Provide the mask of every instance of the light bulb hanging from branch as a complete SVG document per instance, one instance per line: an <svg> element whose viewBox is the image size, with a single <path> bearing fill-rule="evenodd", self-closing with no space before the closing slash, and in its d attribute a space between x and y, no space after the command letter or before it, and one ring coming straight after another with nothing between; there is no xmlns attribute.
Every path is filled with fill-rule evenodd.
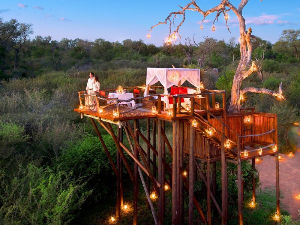
<svg viewBox="0 0 300 225"><path fill-rule="evenodd" d="M215 32L216 30L216 28L214 24L212 27L212 32Z"/></svg>

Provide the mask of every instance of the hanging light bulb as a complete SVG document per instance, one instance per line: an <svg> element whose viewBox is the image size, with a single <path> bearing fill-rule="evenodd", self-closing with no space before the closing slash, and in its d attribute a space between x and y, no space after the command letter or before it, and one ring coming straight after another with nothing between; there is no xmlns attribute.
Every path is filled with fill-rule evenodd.
<svg viewBox="0 0 300 225"><path fill-rule="evenodd" d="M203 24L202 25L201 23L200 28L202 31L204 27L203 28Z"/></svg>
<svg viewBox="0 0 300 225"><path fill-rule="evenodd" d="M109 219L109 223L111 224L115 224L117 220L116 219L114 216L111 216Z"/></svg>
<svg viewBox="0 0 300 225"><path fill-rule="evenodd" d="M212 27L212 32L215 32L216 30L216 28L214 24Z"/></svg>
<svg viewBox="0 0 300 225"><path fill-rule="evenodd" d="M150 39L151 37L151 33L148 33L146 36L147 39Z"/></svg>
<svg viewBox="0 0 300 225"><path fill-rule="evenodd" d="M252 117L253 116L247 115L249 116L245 116L244 119L244 123L247 124L251 124L253 122Z"/></svg>
<svg viewBox="0 0 300 225"><path fill-rule="evenodd" d="M251 208L255 208L256 206L256 204L254 200L252 200L249 204L250 209Z"/></svg>
<svg viewBox="0 0 300 225"><path fill-rule="evenodd" d="M226 22L228 21L229 17L228 13L225 13L224 18Z"/></svg>
<svg viewBox="0 0 300 225"><path fill-rule="evenodd" d="M157 201L156 200L158 197L155 191L152 191L150 195L150 199L153 201Z"/></svg>
<svg viewBox="0 0 300 225"><path fill-rule="evenodd" d="M263 152L262 148L259 148L258 152L260 156L261 156Z"/></svg>
<svg viewBox="0 0 300 225"><path fill-rule="evenodd" d="M182 173L183 176L186 177L188 176L188 173L185 169Z"/></svg>
<svg viewBox="0 0 300 225"><path fill-rule="evenodd" d="M164 185L164 190L166 191L170 190L170 186L167 184Z"/></svg>

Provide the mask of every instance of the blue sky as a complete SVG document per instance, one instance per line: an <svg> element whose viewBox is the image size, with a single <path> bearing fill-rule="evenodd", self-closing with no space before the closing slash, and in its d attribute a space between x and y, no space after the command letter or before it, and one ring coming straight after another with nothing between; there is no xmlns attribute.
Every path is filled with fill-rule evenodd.
<svg viewBox="0 0 300 225"><path fill-rule="evenodd" d="M111 41L122 41L126 39L138 40L140 39L147 43L153 43L157 45L162 45L165 38L168 34L168 26L164 25L157 27L152 33L152 38L147 40L146 35L150 27L167 16L169 12L178 10L178 5L185 5L189 0L116 0L112 1L106 0L8 0L0 0L0 17L5 21L14 18L22 22L31 24L34 32L33 37L37 35L46 36L51 36L53 39L60 40L65 37L73 39L80 38L87 40L94 40L98 38L102 38ZM300 0L249 0L249 4L245 7L243 15L246 19L248 26L252 26L253 34L269 41L274 42L278 40L283 29L300 29ZM185 42L186 37L200 41L207 37L213 37L217 39L227 41L232 37L237 39L239 34L237 28L236 20L235 16L230 12L229 17L231 33L228 32L224 24L224 19L220 18L218 23L216 23L216 32L211 31L213 16L209 16L203 25L204 29L200 30L200 25L202 18L200 15L194 12L189 12L185 23L182 27L181 32L182 37L181 42ZM217 4L221 0L197 0L198 5L204 9L208 9ZM233 4L238 5L239 1L232 0Z"/></svg>

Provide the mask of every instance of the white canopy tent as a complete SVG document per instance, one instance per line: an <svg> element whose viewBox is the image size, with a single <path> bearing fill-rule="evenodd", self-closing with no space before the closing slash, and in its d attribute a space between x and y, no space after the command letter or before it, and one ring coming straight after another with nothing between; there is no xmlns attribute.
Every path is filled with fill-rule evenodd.
<svg viewBox="0 0 300 225"><path fill-rule="evenodd" d="M150 86L155 84L155 83L159 82L163 85L164 89L164 94L168 95L168 93L167 89L174 85L182 84L186 81L190 82L191 84L200 89L200 70L198 69L176 68L147 68L146 88L145 91L144 96L146 96L149 94L149 90ZM166 100L165 102L168 104Z"/></svg>

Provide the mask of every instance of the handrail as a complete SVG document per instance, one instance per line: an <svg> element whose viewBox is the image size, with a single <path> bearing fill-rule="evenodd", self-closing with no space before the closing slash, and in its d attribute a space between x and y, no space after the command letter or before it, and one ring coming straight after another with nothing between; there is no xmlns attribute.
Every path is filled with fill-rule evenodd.
<svg viewBox="0 0 300 225"><path fill-rule="evenodd" d="M256 137L262 136L272 133L276 131L277 130L273 129L271 130L270 130L264 133L259 134L255 134L240 136L237 137L241 138Z"/></svg>

